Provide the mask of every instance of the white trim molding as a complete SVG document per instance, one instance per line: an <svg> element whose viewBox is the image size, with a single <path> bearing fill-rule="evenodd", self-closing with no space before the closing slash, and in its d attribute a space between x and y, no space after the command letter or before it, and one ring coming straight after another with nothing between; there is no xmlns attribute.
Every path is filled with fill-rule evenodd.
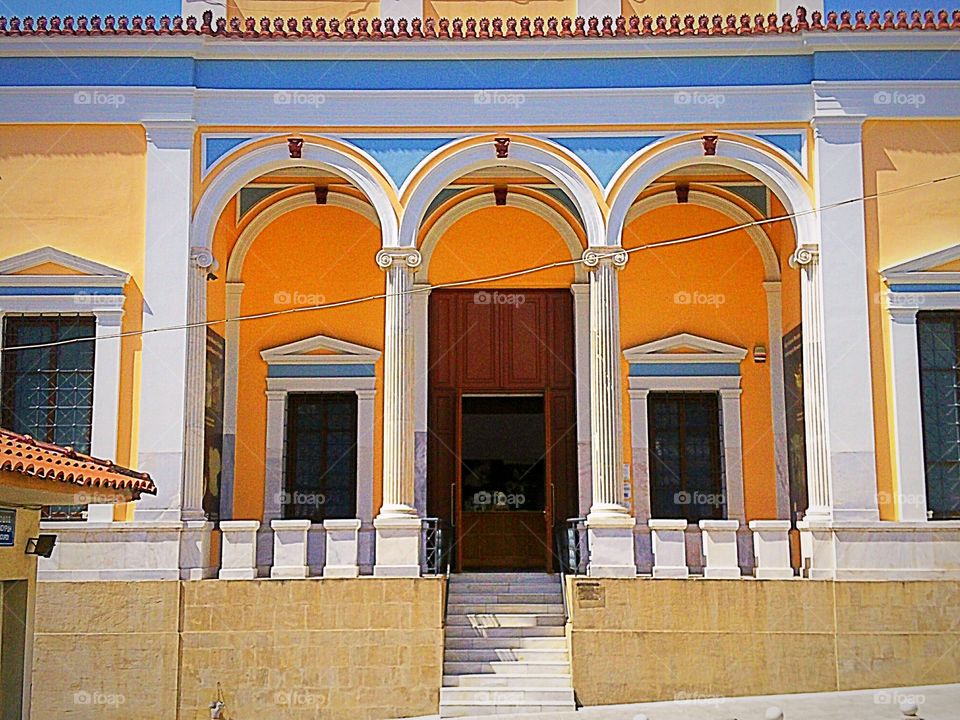
<svg viewBox="0 0 960 720"><path fill-rule="evenodd" d="M0 320L5 315L31 315L48 314L94 316L96 321L94 363L93 400L90 452L97 457L114 460L117 454L121 368L121 330L125 298L124 288L130 277L126 272L47 246L0 261ZM113 519L113 506L109 504L89 504L87 523L110 523ZM46 264L53 264L74 272L70 274L20 274Z"/></svg>
<svg viewBox="0 0 960 720"><path fill-rule="evenodd" d="M266 388L267 416L263 521L265 525L283 517L282 498L285 480L286 415L289 393L335 393L354 392L357 396L357 519L361 522L359 545L360 568L369 571L373 561L374 432L376 387L374 364L381 356L380 351L326 336L320 335L262 351L261 356L268 365Z"/></svg>
<svg viewBox="0 0 960 720"><path fill-rule="evenodd" d="M740 411L741 381L739 365L747 355L746 349L686 333L682 333L626 349L623 353L630 367L628 386L631 416L635 506L638 522L641 526L650 518L650 473L647 402L650 391L710 392L719 394L725 485L724 490L727 519L738 520L742 526L745 522Z"/></svg>
<svg viewBox="0 0 960 720"><path fill-rule="evenodd" d="M902 522L924 522L928 520L926 473L924 454L920 380L919 341L916 316L920 310L960 310L960 271L941 271L936 268L960 259L960 244L882 270L881 275L887 287L882 299L889 323L890 355L892 382L892 410L894 426L894 458L897 518Z"/></svg>

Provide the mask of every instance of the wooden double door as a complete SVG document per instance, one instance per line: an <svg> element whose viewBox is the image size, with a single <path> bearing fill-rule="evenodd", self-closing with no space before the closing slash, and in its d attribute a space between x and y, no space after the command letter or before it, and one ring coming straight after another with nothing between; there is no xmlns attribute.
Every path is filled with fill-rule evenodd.
<svg viewBox="0 0 960 720"><path fill-rule="evenodd" d="M455 528L454 562L458 570L552 570L554 530L577 512L576 417L572 295L568 290L437 290L431 294L429 316L428 513L449 520Z"/></svg>

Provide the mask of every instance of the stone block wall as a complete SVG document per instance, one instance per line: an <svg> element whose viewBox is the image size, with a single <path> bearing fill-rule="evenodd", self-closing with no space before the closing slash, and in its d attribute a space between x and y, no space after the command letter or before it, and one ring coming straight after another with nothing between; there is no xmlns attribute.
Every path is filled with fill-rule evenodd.
<svg viewBox="0 0 960 720"><path fill-rule="evenodd" d="M585 705L746 695L826 691L957 682L960 677L960 630L954 613L960 599L960 582L867 582L675 580L570 578L569 582L571 617L570 632L575 690Z"/></svg>
<svg viewBox="0 0 960 720"><path fill-rule="evenodd" d="M358 720L431 714L437 711L442 671L442 582L438 579L360 579L334 580L171 581L39 583L32 719L41 720L68 718L148 717L157 720L210 718L209 705L222 693L226 719L263 718L293 720L317 717Z"/></svg>

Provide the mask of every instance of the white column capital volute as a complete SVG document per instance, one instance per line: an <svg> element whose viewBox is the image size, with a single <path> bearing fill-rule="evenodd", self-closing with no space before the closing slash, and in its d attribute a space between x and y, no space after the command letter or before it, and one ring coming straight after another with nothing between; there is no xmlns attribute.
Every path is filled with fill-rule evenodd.
<svg viewBox="0 0 960 720"><path fill-rule="evenodd" d="M798 246L789 259L789 265L794 268L807 266L819 261L819 255L820 251L818 245L810 244L803 244Z"/></svg>
<svg viewBox="0 0 960 720"><path fill-rule="evenodd" d="M218 264L213 254L211 249L205 246L192 246L190 250L190 258L197 268L202 269L210 269L211 272L217 269Z"/></svg>
<svg viewBox="0 0 960 720"><path fill-rule="evenodd" d="M627 264L628 258L628 254L622 247L616 246L597 246L586 249L582 256L582 262L588 268L595 268L607 264L611 264L618 269L622 269Z"/></svg>
<svg viewBox="0 0 960 720"><path fill-rule="evenodd" d="M266 390L265 394L268 401L278 402L281 401L285 401L287 393L288 394L286 390Z"/></svg>
<svg viewBox="0 0 960 720"><path fill-rule="evenodd" d="M397 264L403 264L412 269L419 267L422 261L422 257L420 253L416 248L406 247L394 247L390 248L384 248L379 251L376 256L376 261L379 266L386 270Z"/></svg>

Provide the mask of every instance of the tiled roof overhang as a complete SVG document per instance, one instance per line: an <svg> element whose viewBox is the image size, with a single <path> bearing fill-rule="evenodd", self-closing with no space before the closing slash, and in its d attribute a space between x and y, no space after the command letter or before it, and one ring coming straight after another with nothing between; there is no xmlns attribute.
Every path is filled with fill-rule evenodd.
<svg viewBox="0 0 960 720"><path fill-rule="evenodd" d="M7 471L31 477L75 485L80 487L105 488L130 492L133 499L138 499L142 493L156 495L156 487L149 475L119 466L111 462L76 452L70 448L41 442L27 436L0 429L0 471Z"/></svg>
<svg viewBox="0 0 960 720"><path fill-rule="evenodd" d="M295 39L344 41L403 40L503 40L537 38L560 38L701 37L779 34L897 31L939 31L960 30L960 10L886 11L828 12L825 17L818 11L809 14L799 6L795 14L741 15L631 17L523 18L408 20L297 18L213 20L209 10L202 18L105 16L0 18L0 36L13 37L75 36L80 37L115 36L192 36L249 40Z"/></svg>

